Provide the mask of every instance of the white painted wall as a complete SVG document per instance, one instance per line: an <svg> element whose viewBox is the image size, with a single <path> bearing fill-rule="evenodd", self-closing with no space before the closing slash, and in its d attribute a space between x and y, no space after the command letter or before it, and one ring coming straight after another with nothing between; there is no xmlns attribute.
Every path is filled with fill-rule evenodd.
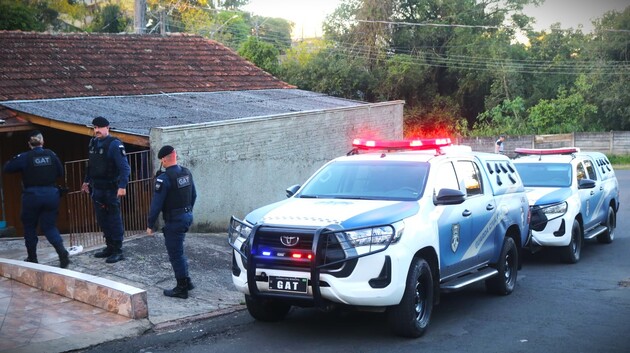
<svg viewBox="0 0 630 353"><path fill-rule="evenodd" d="M153 159L164 144L172 145L178 152L179 164L189 168L193 174L198 194L194 212L195 222L191 231L202 232L226 231L230 216L234 215L241 218L253 209L285 198L285 188L295 184L301 184L316 170L326 162L351 150L352 138L360 138L403 139L403 100L350 107L246 119L151 129L150 140Z"/></svg>

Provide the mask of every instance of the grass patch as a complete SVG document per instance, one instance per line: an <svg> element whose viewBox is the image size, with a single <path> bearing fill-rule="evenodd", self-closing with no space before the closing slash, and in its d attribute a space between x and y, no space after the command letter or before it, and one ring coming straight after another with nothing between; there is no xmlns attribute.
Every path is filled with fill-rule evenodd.
<svg viewBox="0 0 630 353"><path fill-rule="evenodd" d="M607 155L608 158L615 169L630 169L630 155Z"/></svg>

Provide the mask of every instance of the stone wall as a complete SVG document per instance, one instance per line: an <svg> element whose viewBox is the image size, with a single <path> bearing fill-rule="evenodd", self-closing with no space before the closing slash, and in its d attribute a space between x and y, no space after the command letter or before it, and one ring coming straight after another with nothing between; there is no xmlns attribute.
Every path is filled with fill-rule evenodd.
<svg viewBox="0 0 630 353"><path fill-rule="evenodd" d="M237 120L152 129L149 135L154 159L160 147L166 144L174 146L178 153L179 163L192 171L198 194L194 212L195 223L192 231L205 232L226 231L230 216L244 217L250 211L266 204L286 198L285 189L291 185L303 183L309 176L326 162L351 150L352 139L359 137L367 138L398 139L403 138L403 100L344 108L340 108Z"/></svg>

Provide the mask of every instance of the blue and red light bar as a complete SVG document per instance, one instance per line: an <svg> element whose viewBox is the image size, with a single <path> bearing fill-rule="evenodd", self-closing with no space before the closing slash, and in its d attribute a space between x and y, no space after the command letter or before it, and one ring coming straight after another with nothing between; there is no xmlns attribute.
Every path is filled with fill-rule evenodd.
<svg viewBox="0 0 630 353"><path fill-rule="evenodd" d="M442 147L450 146L452 143L450 138L431 138L427 139L394 140L378 140L358 139L354 139L352 145L356 148L361 149L398 150L438 150Z"/></svg>
<svg viewBox="0 0 630 353"><path fill-rule="evenodd" d="M566 154L570 154L580 152L580 149L575 147L566 147L562 148L540 149L520 148L516 148L515 153L523 155L547 155Z"/></svg>

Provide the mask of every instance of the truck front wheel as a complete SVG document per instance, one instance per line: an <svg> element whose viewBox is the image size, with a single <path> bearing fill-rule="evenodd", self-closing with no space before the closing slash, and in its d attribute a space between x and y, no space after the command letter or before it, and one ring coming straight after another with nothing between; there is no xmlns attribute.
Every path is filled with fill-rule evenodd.
<svg viewBox="0 0 630 353"><path fill-rule="evenodd" d="M246 306L251 316L260 321L271 322L279 321L284 319L292 306L271 298L254 298L249 295L245 295Z"/></svg>
<svg viewBox="0 0 630 353"><path fill-rule="evenodd" d="M400 304L389 308L387 312L387 317L389 325L393 332L400 336L416 338L422 336L426 330L429 324L433 308L434 298L434 286L432 272L430 266L427 261L421 258L414 258L411 264L406 283L405 291Z"/></svg>

